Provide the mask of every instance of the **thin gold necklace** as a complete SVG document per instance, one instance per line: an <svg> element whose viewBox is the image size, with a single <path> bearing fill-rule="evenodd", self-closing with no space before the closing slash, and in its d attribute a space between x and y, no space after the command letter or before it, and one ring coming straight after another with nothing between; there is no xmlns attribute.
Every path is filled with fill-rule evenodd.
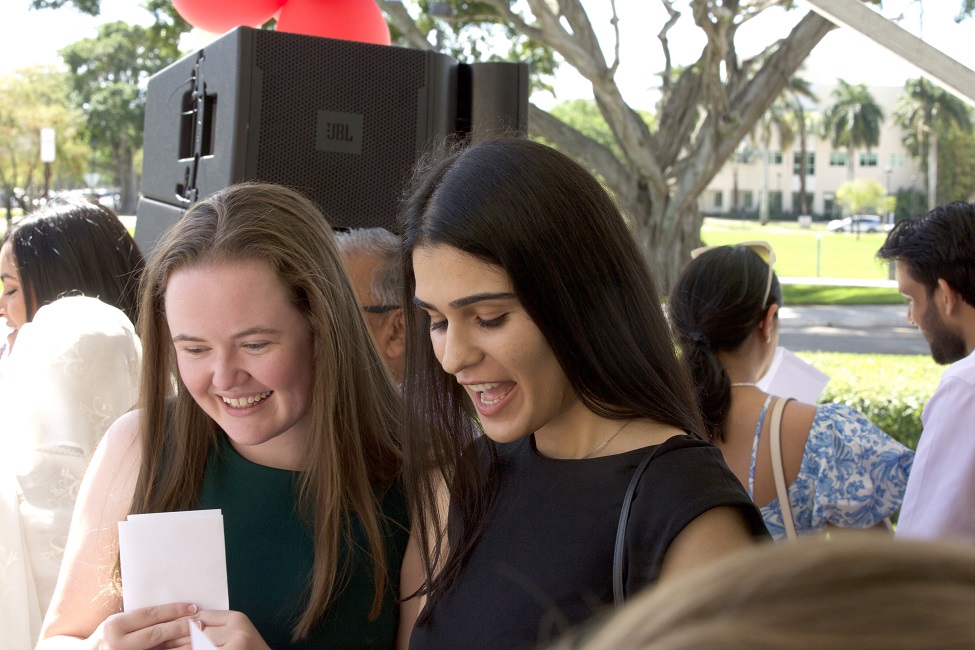
<svg viewBox="0 0 975 650"><path fill-rule="evenodd" d="M633 421L632 417L631 419L626 421L620 428L603 442L596 447L580 459L584 459L589 457L598 452L604 448L616 437L621 433L621 431Z"/></svg>

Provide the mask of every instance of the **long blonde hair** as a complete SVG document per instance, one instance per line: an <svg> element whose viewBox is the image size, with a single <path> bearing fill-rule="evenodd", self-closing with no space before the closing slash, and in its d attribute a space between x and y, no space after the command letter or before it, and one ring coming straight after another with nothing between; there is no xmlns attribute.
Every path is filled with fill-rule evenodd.
<svg viewBox="0 0 975 650"><path fill-rule="evenodd" d="M975 549L968 545L896 540L878 534L857 532L829 541L818 540L786 545L762 545L737 554L676 581L649 589L600 626L557 644L549 650L633 650L644 648L659 650L683 650L719 648L810 650L822 648L946 649L975 647Z"/></svg>
<svg viewBox="0 0 975 650"><path fill-rule="evenodd" d="M384 552L384 521L374 486L389 486L397 479L402 457L397 439L400 398L365 326L327 221L308 199L284 187L257 183L232 186L194 205L156 245L141 283L140 325L144 350L140 399L142 460L132 508L133 513L180 510L193 507L200 490L206 461L220 434L218 427L195 402L180 379L164 308L166 286L174 271L216 262L263 261L273 270L294 307L304 316L313 339L311 400L308 413L316 434L307 439L299 481L299 510L312 527L315 553L307 606L292 633L296 640L306 636L341 590L346 579L339 564L342 535L349 535L351 515L357 516L365 529L374 568L375 595L371 615L378 616L388 581Z"/></svg>

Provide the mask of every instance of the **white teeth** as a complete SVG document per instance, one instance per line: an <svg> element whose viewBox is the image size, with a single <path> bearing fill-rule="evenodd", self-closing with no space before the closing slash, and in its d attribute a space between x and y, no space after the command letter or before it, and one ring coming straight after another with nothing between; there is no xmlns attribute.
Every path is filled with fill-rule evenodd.
<svg viewBox="0 0 975 650"><path fill-rule="evenodd" d="M500 383L487 383L483 384L472 384L468 386L472 391L479 392L483 392L491 389L496 387L500 385Z"/></svg>
<svg viewBox="0 0 975 650"><path fill-rule="evenodd" d="M224 402L234 408L244 408L257 403L268 397L271 393L270 390L259 395L236 399L224 397L222 398Z"/></svg>

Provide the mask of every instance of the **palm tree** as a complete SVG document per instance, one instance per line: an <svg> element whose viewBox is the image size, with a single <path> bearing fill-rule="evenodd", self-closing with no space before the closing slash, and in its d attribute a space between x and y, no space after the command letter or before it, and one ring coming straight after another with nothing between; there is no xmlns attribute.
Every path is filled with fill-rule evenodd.
<svg viewBox="0 0 975 650"><path fill-rule="evenodd" d="M761 152L763 177L759 200L759 220L762 225L766 224L769 219L768 197L770 150L773 132L777 132L781 151L791 150L794 134L789 117L791 113L791 107L779 98L770 107L756 125L751 135L752 140L756 142Z"/></svg>
<svg viewBox="0 0 975 650"><path fill-rule="evenodd" d="M791 106L793 126L799 145L799 179L798 206L799 214L802 214L806 207L807 155L808 142L807 137L814 118L806 111L802 100L807 99L814 103L819 102L818 98L812 90L811 83L807 80L798 76L792 76L782 94Z"/></svg>
<svg viewBox="0 0 975 650"><path fill-rule="evenodd" d="M824 137L830 140L834 148L845 146L847 150L848 180L854 180L854 150L859 147L865 147L869 153L870 148L879 144L880 131L884 120L883 111L865 84L853 85L839 78L839 85L832 93L834 102L824 114Z"/></svg>
<svg viewBox="0 0 975 650"><path fill-rule="evenodd" d="M970 109L963 101L923 78L909 79L904 88L905 93L899 97L894 116L899 126L905 130L904 144L926 174L927 180L929 209L933 209L937 204L937 158L939 133L944 133L953 125L964 131L970 131L972 127Z"/></svg>

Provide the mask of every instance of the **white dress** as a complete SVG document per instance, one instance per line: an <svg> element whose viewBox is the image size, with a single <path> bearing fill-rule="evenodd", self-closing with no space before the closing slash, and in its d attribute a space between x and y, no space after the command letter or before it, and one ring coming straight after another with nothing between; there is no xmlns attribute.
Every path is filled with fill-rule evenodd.
<svg viewBox="0 0 975 650"><path fill-rule="evenodd" d="M0 649L22 650L34 647L55 587L74 506L83 473L101 437L113 421L133 407L137 398L141 345L132 325L123 312L98 300L81 296L63 298L39 309L32 321L21 327L0 379L0 434L3 452L0 466Z"/></svg>

